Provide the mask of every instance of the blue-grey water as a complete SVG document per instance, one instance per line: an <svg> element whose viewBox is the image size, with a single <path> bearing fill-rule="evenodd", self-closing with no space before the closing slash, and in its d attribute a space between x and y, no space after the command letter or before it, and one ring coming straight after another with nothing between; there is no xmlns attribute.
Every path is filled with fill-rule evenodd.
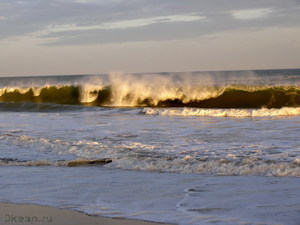
<svg viewBox="0 0 300 225"><path fill-rule="evenodd" d="M300 166L300 70L269 70L265 71L246 71L145 74L122 74L38 77L0 78L0 202L30 203L73 209L96 215L132 218L182 224L276 224L298 225L300 220ZM113 162L103 165L68 167L69 162L80 159L97 159L108 158Z"/></svg>

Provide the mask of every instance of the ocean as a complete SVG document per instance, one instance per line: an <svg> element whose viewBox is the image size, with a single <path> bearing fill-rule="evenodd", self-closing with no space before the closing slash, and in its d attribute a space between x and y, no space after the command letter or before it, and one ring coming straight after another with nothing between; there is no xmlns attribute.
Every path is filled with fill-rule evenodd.
<svg viewBox="0 0 300 225"><path fill-rule="evenodd" d="M118 72L99 75L0 77L0 202L37 204L77 210L93 215L137 219L180 224L218 224L222 225L247 224L271 224L300 225L300 69L270 70L129 74Z"/></svg>

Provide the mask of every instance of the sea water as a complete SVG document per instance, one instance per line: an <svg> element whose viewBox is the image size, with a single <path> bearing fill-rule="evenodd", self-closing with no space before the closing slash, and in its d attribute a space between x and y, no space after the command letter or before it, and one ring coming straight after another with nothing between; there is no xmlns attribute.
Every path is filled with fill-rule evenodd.
<svg viewBox="0 0 300 225"><path fill-rule="evenodd" d="M114 73L103 75L0 78L0 178L0 202L30 203L73 209L95 215L131 218L182 224L300 224L300 93L300 70L268 70L262 71L198 72L191 73L131 74ZM108 158L113 162L103 165L68 167L68 162L80 159L97 159Z"/></svg>

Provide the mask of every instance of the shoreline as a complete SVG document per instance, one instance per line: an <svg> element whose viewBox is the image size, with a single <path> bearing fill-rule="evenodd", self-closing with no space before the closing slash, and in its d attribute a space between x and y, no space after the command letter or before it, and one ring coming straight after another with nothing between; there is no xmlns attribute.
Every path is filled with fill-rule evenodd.
<svg viewBox="0 0 300 225"><path fill-rule="evenodd" d="M98 216L89 215L85 213L73 210L66 209L62 209L49 206L43 206L32 204L21 204L0 202L0 225L18 225L22 224L51 225L82 225L86 224L91 225L160 225L173 225L175 224L146 221L132 219L118 218L113 218Z"/></svg>

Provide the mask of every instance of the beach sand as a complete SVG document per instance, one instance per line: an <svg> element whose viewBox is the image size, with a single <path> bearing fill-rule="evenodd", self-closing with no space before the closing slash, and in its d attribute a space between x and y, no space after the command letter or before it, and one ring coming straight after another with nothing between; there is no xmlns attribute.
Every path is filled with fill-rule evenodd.
<svg viewBox="0 0 300 225"><path fill-rule="evenodd" d="M96 216L92 216L76 211L65 209L60 209L46 206L30 205L19 204L5 203L0 203L0 225L25 225L29 224L42 225L153 225L164 224L162 223L158 223L145 221L125 219L121 219L111 218Z"/></svg>

